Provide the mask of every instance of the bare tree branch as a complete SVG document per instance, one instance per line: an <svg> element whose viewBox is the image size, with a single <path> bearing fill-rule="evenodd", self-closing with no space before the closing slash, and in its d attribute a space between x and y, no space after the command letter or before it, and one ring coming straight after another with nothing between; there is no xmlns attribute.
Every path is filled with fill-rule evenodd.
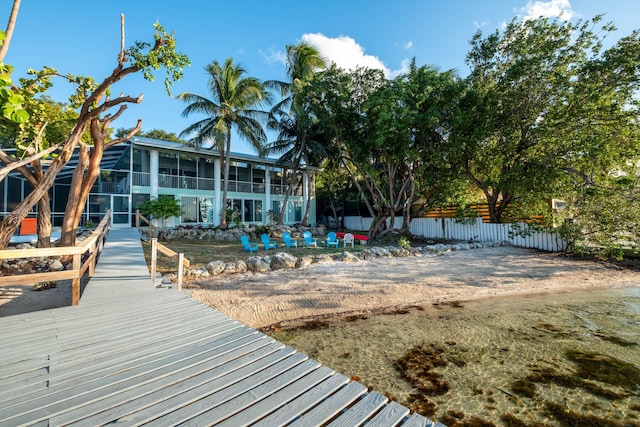
<svg viewBox="0 0 640 427"><path fill-rule="evenodd" d="M140 131L142 123L142 119L138 119L136 127L129 132L126 136L105 143L105 150L130 139L137 133Z"/></svg>
<svg viewBox="0 0 640 427"><path fill-rule="evenodd" d="M6 36L0 48L0 62L3 62L6 55L8 51L9 46L15 26L20 5L21 0L14 0L12 9L5 33Z"/></svg>
<svg viewBox="0 0 640 427"><path fill-rule="evenodd" d="M37 153L25 159L19 161L7 155L1 150L2 154L6 156L0 159L6 166L0 170L0 182L12 171L20 167L30 163L52 153L61 147L62 143L59 143L47 149ZM46 127L46 122L44 127L43 126L36 137L36 141L40 139L43 132ZM9 162L6 161L8 158Z"/></svg>

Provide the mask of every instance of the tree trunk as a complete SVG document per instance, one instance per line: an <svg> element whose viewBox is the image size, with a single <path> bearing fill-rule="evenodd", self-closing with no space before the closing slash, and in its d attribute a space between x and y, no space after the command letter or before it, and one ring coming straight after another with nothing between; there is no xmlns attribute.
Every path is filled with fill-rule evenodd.
<svg viewBox="0 0 640 427"><path fill-rule="evenodd" d="M60 246L71 246L75 245L75 228L76 226L74 222L75 216L75 209L79 207L82 176L89 163L88 147L84 144L80 144L78 163L73 173L65 211L65 215L63 219Z"/></svg>
<svg viewBox="0 0 640 427"><path fill-rule="evenodd" d="M100 165L104 152L106 135L100 130L100 121L97 119L92 119L90 126L90 131L93 143L93 148L90 152L88 147L82 143L80 145L80 154L78 164L74 170L72 178L72 185L73 193L70 192L63 221L63 227L61 241L61 246L71 246L75 245L76 229L79 223L92 187L100 173Z"/></svg>
<svg viewBox="0 0 640 427"><path fill-rule="evenodd" d="M494 191L492 192L486 191L485 194L489 208L490 222L493 223L502 223L502 217L512 197L510 194L505 194L498 191ZM500 198L501 194L503 196Z"/></svg>
<svg viewBox="0 0 640 427"><path fill-rule="evenodd" d="M224 173L223 190L221 212L220 228L225 229L227 228L226 214L227 204L227 196L228 192L229 178L231 138L231 132L230 127L226 136L225 149L221 154L221 158L224 163L223 168Z"/></svg>
<svg viewBox="0 0 640 427"><path fill-rule="evenodd" d="M309 187L313 187L311 184L306 190L307 195L305 212L302 219L301 224L303 226L307 226L308 224L308 219L310 211L310 204L312 197L311 191L309 191ZM310 181L310 185L313 181L313 175L310 175L309 179Z"/></svg>
<svg viewBox="0 0 640 427"><path fill-rule="evenodd" d="M34 206L44 197L52 186L57 175L68 162L86 126L79 125L75 127L72 131L71 135L66 139L59 154L53 161L38 184L29 195L28 195L18 204L14 210L6 215L0 225L0 249L5 249L9 244L11 237L18 228L23 220Z"/></svg>
<svg viewBox="0 0 640 427"><path fill-rule="evenodd" d="M37 248L51 248L51 202L48 190L38 202L37 233L38 233ZM39 160L32 163L35 172L33 173L34 183L31 184L34 189L43 176L41 164Z"/></svg>
<svg viewBox="0 0 640 427"><path fill-rule="evenodd" d="M287 185L287 189L279 215L277 225L283 225L285 213L287 208L288 200L293 189L293 180L294 176L289 180L289 184Z"/></svg>

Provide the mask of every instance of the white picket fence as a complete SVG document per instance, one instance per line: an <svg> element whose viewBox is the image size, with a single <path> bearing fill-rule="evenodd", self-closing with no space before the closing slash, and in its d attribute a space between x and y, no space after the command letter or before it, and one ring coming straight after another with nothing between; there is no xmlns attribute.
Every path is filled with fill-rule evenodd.
<svg viewBox="0 0 640 427"><path fill-rule="evenodd" d="M564 251L567 247L567 243L558 233L548 232L535 232L525 237L517 236L517 224L497 224L483 223L481 218L477 218L474 223L466 223L458 222L452 218L417 218L412 220L410 229L412 234L429 238L469 241L507 241L515 246L537 249L554 252ZM372 219L358 216L345 217L345 228L352 230L358 230L365 231L369 229ZM400 226L401 218L396 218L396 226ZM518 227L526 227L526 223L520 223Z"/></svg>

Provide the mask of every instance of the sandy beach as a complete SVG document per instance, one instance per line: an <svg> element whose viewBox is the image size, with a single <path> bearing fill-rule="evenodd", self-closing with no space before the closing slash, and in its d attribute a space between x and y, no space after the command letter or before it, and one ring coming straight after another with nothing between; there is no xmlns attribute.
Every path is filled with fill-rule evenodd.
<svg viewBox="0 0 640 427"><path fill-rule="evenodd" d="M189 291L193 297L250 326L257 328L295 326L309 321L372 313L409 307L442 304L475 299L536 293L568 292L575 290L640 286L640 273L606 263L582 260L567 256L508 246L445 253L437 256L394 258L376 258L355 263L329 262L298 269L261 273L250 273L222 276L198 282Z"/></svg>
<svg viewBox="0 0 640 427"><path fill-rule="evenodd" d="M396 258L374 258L356 263L326 262L298 269L228 275L224 275L191 284L186 291L194 298L250 326L258 328L295 326L307 322L356 315L368 315L378 312L476 299L534 293L568 292L577 289L640 286L640 272L621 268L607 263L587 261L561 255L507 246L451 252L437 255ZM0 316L5 316L66 306L70 304L70 281L61 281L56 288L33 292L33 286L0 287Z"/></svg>

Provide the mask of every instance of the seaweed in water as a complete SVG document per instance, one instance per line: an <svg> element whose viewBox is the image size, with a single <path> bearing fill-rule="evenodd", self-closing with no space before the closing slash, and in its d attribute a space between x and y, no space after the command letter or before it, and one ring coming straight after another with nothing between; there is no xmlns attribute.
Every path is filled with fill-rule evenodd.
<svg viewBox="0 0 640 427"><path fill-rule="evenodd" d="M638 345L638 342L625 340L625 339L615 336L602 334L600 333L595 333L594 336L599 338L605 341L611 342L615 344L619 345L623 347L627 347L634 346Z"/></svg>
<svg viewBox="0 0 640 427"><path fill-rule="evenodd" d="M574 350L568 350L566 353L566 358L576 364L578 368L578 375L582 378L593 380L620 387L631 393L635 393L640 383L640 368L630 363L606 355L595 353L585 353Z"/></svg>
<svg viewBox="0 0 640 427"><path fill-rule="evenodd" d="M501 419L506 427L543 427L546 425L542 423L528 421L526 422L521 420L514 415L505 413L501 415Z"/></svg>
<svg viewBox="0 0 640 427"><path fill-rule="evenodd" d="M403 377L424 394L430 396L446 395L450 388L439 373L432 371L437 367L446 367L449 363L441 355L446 351L442 346L435 344L421 345L412 348L401 358L397 362Z"/></svg>
<svg viewBox="0 0 640 427"><path fill-rule="evenodd" d="M566 373L561 373L551 368L533 366L533 372L521 379L514 381L511 386L511 390L516 394L522 397L533 398L536 396L536 384L554 384L566 388L573 389L582 388L595 395L600 396L609 400L616 400L627 396L626 394L622 394L606 389L584 379L577 373L570 370Z"/></svg>
<svg viewBox="0 0 640 427"><path fill-rule="evenodd" d="M437 408L436 404L430 401L427 396L436 396L446 394L450 388L449 384L444 381L439 373L432 371L437 367L445 367L449 363L441 357L445 350L442 346L435 344L422 344L408 350L404 356L397 361L397 367L403 378L412 384L419 392L411 395L407 404L410 408L419 413L426 416L432 416L435 412Z"/></svg>
<svg viewBox="0 0 640 427"><path fill-rule="evenodd" d="M475 416L467 419L465 413L458 411L451 411L447 411L439 420L439 421L443 423L449 427L495 427L495 424L489 421L487 421Z"/></svg>
<svg viewBox="0 0 640 427"><path fill-rule="evenodd" d="M620 426L620 420L599 417L592 414L580 414L570 410L557 403L551 402L547 402L545 406L546 412L560 422L562 426L573 427L589 426L610 427L616 427ZM626 421L624 425L628 427L640 427L639 423Z"/></svg>

